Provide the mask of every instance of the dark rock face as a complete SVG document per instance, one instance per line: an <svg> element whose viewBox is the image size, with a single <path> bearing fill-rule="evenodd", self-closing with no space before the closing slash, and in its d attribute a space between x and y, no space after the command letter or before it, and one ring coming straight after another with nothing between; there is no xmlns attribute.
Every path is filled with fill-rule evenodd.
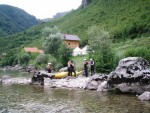
<svg viewBox="0 0 150 113"><path fill-rule="evenodd" d="M50 73L44 72L46 71L38 71L34 73L32 78L31 81L32 84L39 84L44 85L44 78L48 78L52 79L54 75Z"/></svg>
<svg viewBox="0 0 150 113"><path fill-rule="evenodd" d="M148 61L140 57L130 57L120 60L119 64L115 71L114 71L110 73L107 81L109 86L118 88L120 91L125 92L129 92L136 93L140 94L144 92L145 90L150 91L149 82L150 84L150 69L148 69L149 64ZM121 84L123 85L120 85Z"/></svg>

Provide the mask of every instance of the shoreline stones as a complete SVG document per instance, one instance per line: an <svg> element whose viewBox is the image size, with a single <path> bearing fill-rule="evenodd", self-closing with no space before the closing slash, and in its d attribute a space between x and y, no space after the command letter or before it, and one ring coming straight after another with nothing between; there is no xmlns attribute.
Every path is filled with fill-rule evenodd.
<svg viewBox="0 0 150 113"><path fill-rule="evenodd" d="M139 100L144 101L150 101L150 92L146 91L138 97Z"/></svg>
<svg viewBox="0 0 150 113"><path fill-rule="evenodd" d="M123 93L141 94L146 91L150 91L150 69L148 69L149 64L148 61L140 57L129 57L119 61L119 63L116 69L108 75L104 74L96 74L92 76L88 77L89 78L88 81L86 81L84 89L94 90L101 91L106 91L110 89L115 89ZM60 82L56 82L58 83L55 87L60 87L61 86L64 87L75 87L73 86L69 86L70 82L68 82L67 78L65 79L65 78L57 81L62 81ZM39 78L43 77L50 77L49 75L45 73L43 74L41 73L39 77ZM61 84L60 86L59 86L58 84ZM73 78L72 81L74 81ZM77 83L80 84L80 83L81 82ZM66 81L66 85L65 83ZM38 79L38 76L37 77ZM85 80L85 77L84 78Z"/></svg>
<svg viewBox="0 0 150 113"><path fill-rule="evenodd" d="M30 84L31 80L31 78L21 77L11 78L13 77L7 77L7 79L5 74L3 77L2 75L1 82L3 85L19 84Z"/></svg>
<svg viewBox="0 0 150 113"><path fill-rule="evenodd" d="M119 63L117 67L114 71L107 75L105 74L96 74L92 76L85 78L87 77L81 77L82 75L76 78L72 77L68 77L60 79L51 79L51 76L46 74L47 73L40 72L40 74L39 74L42 79L41 80L45 79L42 85L48 86L54 88L59 87L59 88L63 87L68 88L78 88L92 90L97 90L98 92L107 91L112 90L110 89L115 89L123 93L141 94L145 92L145 91L149 91L150 93L150 69L148 69L149 64L148 61L140 57L129 57L119 61ZM3 79L0 80L3 82ZM36 75L35 78L36 80ZM31 83L31 78L30 81Z"/></svg>
<svg viewBox="0 0 150 113"><path fill-rule="evenodd" d="M35 72L36 68L35 70L35 67L31 64L25 67L21 66L18 64L19 65L11 66L6 66L2 68L1 69L1 70L6 71L16 71L29 72Z"/></svg>

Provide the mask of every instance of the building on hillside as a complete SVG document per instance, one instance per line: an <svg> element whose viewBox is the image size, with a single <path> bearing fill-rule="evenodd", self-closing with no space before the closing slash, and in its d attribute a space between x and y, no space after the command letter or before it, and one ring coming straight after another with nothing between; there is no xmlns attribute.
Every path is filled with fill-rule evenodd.
<svg viewBox="0 0 150 113"><path fill-rule="evenodd" d="M86 46L81 49L78 47L76 47L73 51L72 56L87 55L88 53L88 48L89 48L87 44Z"/></svg>
<svg viewBox="0 0 150 113"><path fill-rule="evenodd" d="M78 47L76 47L73 51L72 56L77 56L81 55L81 49Z"/></svg>
<svg viewBox="0 0 150 113"><path fill-rule="evenodd" d="M88 54L88 48L89 48L87 44L85 47L81 49L81 54L84 55Z"/></svg>
<svg viewBox="0 0 150 113"><path fill-rule="evenodd" d="M63 37L64 42L67 46L68 44L68 47L73 48L73 49L80 46L79 45L80 38L76 35L64 34Z"/></svg>
<svg viewBox="0 0 150 113"><path fill-rule="evenodd" d="M25 52L36 53L43 54L45 52L42 50L37 49L39 48L33 47L26 47L24 48Z"/></svg>

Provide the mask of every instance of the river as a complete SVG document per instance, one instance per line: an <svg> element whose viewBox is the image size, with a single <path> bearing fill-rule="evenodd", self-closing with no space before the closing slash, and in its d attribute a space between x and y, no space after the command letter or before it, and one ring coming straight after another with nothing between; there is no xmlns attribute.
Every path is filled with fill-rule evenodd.
<svg viewBox="0 0 150 113"><path fill-rule="evenodd" d="M35 86L27 84L18 84L6 85L0 84L0 113L150 113L150 102L145 102L139 101L135 95L122 95L111 93L103 93L99 92L80 89L69 89L51 88L43 86ZM4 74L11 75L14 77L19 76L31 77L31 75L23 73L2 73L1 71L0 76Z"/></svg>

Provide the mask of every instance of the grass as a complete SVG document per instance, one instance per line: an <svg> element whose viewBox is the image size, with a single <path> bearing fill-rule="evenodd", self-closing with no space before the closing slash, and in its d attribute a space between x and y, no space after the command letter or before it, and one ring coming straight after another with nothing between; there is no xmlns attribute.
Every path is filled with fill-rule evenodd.
<svg viewBox="0 0 150 113"><path fill-rule="evenodd" d="M113 44L112 48L114 52L119 58L120 59L124 58L125 57L124 54L126 51L132 48L146 47L146 48L150 49L150 37L143 37L139 38L133 39L128 39L125 41Z"/></svg>

